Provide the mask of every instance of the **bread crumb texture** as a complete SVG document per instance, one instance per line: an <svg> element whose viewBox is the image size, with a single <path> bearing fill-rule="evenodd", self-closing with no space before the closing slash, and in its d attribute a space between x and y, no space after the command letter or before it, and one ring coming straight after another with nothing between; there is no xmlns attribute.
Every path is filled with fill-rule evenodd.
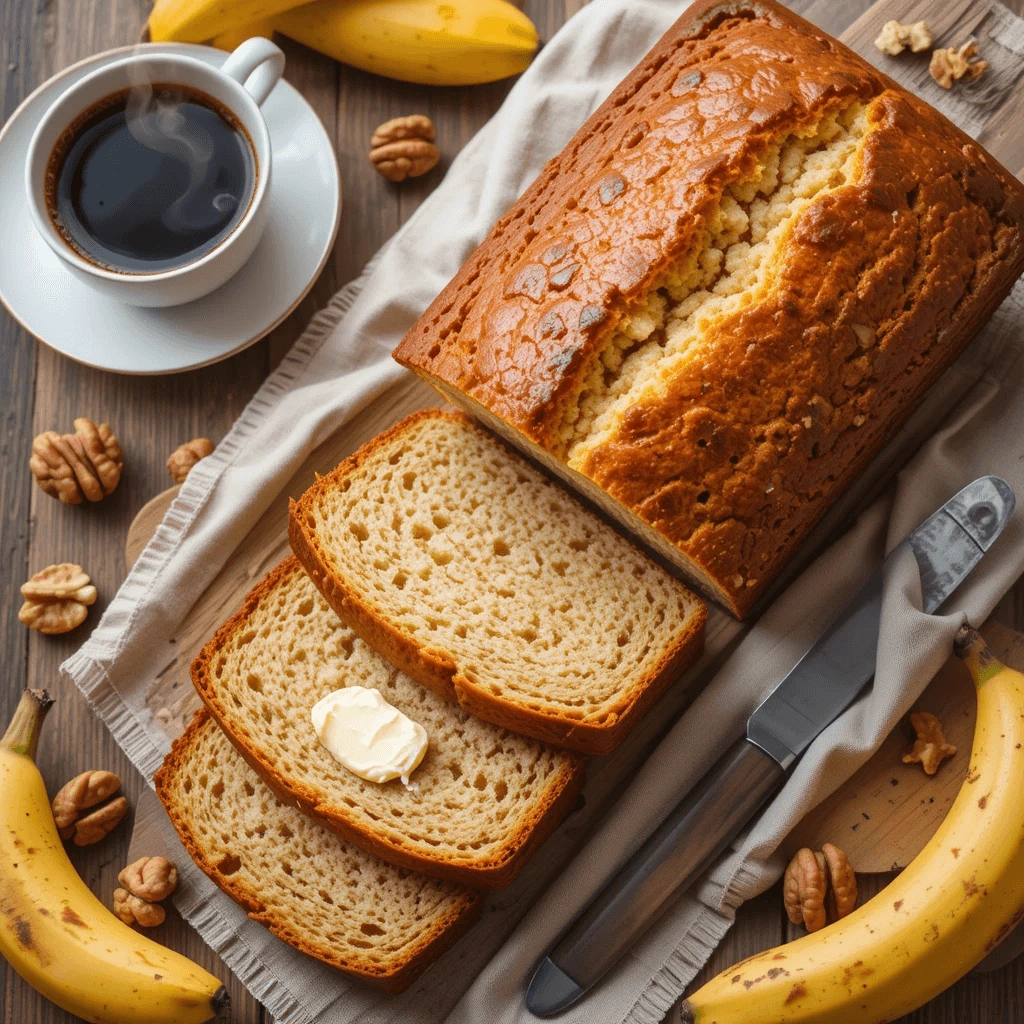
<svg viewBox="0 0 1024 1024"><path fill-rule="evenodd" d="M466 888L394 867L312 823L305 815L281 802L248 767L207 712L201 710L174 747L156 777L157 792L194 861L226 892L281 939L316 958L395 991L405 987L472 922L479 896Z"/></svg>
<svg viewBox="0 0 1024 1024"><path fill-rule="evenodd" d="M601 351L576 401L565 411L559 437L570 466L581 470L596 449L613 437L627 412L687 370L702 378L713 346L715 323L743 309L769 288L786 236L801 213L823 194L840 188L854 177L860 146L867 133L866 110L857 103L840 114L830 116L809 135L794 134L774 144L759 161L755 175L727 187L697 247L669 267L655 287L644 296L643 305L625 315ZM845 354L851 360L860 360L845 377L852 385L859 382L869 361L864 352L875 344L875 330L862 324L855 347ZM745 359L756 351L757 340L748 342Z"/></svg>
<svg viewBox="0 0 1024 1024"><path fill-rule="evenodd" d="M546 832L558 822L546 819L568 787L575 790L582 781L582 765L575 756L478 720L401 673L364 643L338 618L294 558L289 558L256 587L239 613L220 630L193 665L193 677L200 695L228 734L270 783L301 803L317 820L390 860L434 874L448 875L489 888L509 882L540 828ZM309 715L314 704L325 695L352 684L377 689L388 702L427 730L429 746L407 789L398 778L383 784L363 780L339 764L318 741ZM342 532L350 538L369 530L365 509L351 519L355 534L342 523ZM397 570L390 566L386 584L400 594L403 608L408 594L393 581ZM372 511L387 518L391 513L375 503ZM379 578L371 565L369 586Z"/></svg>
<svg viewBox="0 0 1024 1024"><path fill-rule="evenodd" d="M636 517L680 550L679 567L741 614L747 611L826 508L881 447L1024 269L1024 187L939 113L890 82L846 48L771 2L748 11L698 6L675 26L604 104L505 217L395 351L399 361L502 419L519 433L519 444L552 454L569 480L579 473L617 499L624 524Z"/></svg>
<svg viewBox="0 0 1024 1024"><path fill-rule="evenodd" d="M340 579L344 588L408 644L451 665L456 692L468 687L496 705L525 713L515 727L529 726L529 717L558 720L567 733L580 726L610 731L650 687L677 666L679 652L698 653L704 606L687 589L497 439L463 417L432 411L409 418L308 491L294 513L316 549L314 575Z"/></svg>

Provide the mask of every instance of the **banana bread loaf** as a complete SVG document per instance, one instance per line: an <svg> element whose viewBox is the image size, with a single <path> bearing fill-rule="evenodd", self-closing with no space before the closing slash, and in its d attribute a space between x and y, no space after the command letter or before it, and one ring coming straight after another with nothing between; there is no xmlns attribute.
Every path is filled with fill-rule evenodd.
<svg viewBox="0 0 1024 1024"><path fill-rule="evenodd" d="M573 485L737 615L744 615L832 502L908 416L919 399L1005 296L1024 267L1024 186L954 125L836 41L769 0L717 3L699 0L685 14L548 165L412 329L394 354L454 401Z"/></svg>

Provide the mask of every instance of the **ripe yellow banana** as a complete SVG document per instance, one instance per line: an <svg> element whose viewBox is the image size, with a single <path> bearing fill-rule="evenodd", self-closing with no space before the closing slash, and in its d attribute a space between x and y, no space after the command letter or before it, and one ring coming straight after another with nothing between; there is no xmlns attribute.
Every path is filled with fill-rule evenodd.
<svg viewBox="0 0 1024 1024"><path fill-rule="evenodd" d="M369 72L414 83L434 85L462 85L489 82L521 73L528 67L538 47L538 33L528 17L505 0L320 0L273 18L274 27L284 35L337 60Z"/></svg>
<svg viewBox="0 0 1024 1024"><path fill-rule="evenodd" d="M274 18L264 18L225 30L212 38L209 43L217 48L228 52L232 51L243 42L252 37L272 38L274 31Z"/></svg>
<svg viewBox="0 0 1024 1024"><path fill-rule="evenodd" d="M219 980L188 959L140 935L116 918L92 893L72 867L57 833L43 780L33 760L40 727L51 702L45 691L25 691L0 746L0 953L28 983L60 1007L95 1024L202 1024L228 1005L227 993Z"/></svg>
<svg viewBox="0 0 1024 1024"><path fill-rule="evenodd" d="M896 1019L924 1004L975 966L1024 916L1024 705L1024 675L997 662L976 630L963 626L953 648L966 663L977 687L978 715L968 776L942 825L927 846L889 886L849 916L824 929L741 962L707 983L682 1005L681 1020L690 1024L865 1024Z"/></svg>
<svg viewBox="0 0 1024 1024"><path fill-rule="evenodd" d="M200 43L212 39L222 33L276 15L310 0L157 0L148 19L150 39L154 42L174 41ZM254 31L251 35L262 34Z"/></svg>

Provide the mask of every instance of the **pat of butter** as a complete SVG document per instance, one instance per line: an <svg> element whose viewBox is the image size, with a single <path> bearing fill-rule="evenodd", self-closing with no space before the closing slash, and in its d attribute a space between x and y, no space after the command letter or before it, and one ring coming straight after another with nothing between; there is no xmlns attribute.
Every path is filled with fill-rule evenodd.
<svg viewBox="0 0 1024 1024"><path fill-rule="evenodd" d="M377 689L352 685L330 693L315 704L311 711L312 724L320 742L335 759L347 769L367 781L382 783L398 778L408 787L410 775L422 761L428 745L426 730L388 703Z"/></svg>

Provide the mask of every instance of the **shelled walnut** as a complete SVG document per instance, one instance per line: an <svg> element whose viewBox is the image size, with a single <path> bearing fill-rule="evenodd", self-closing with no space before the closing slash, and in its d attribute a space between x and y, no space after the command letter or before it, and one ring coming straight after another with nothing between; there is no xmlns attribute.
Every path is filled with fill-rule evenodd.
<svg viewBox="0 0 1024 1024"><path fill-rule="evenodd" d="M211 454L215 448L213 444L208 438L197 438L179 446L167 459L167 468L176 484L182 484L191 470L197 463Z"/></svg>
<svg viewBox="0 0 1024 1024"><path fill-rule="evenodd" d="M175 865L162 856L140 858L122 870L117 877L121 887L115 890L113 897L114 913L127 924L138 924L143 927L156 927L164 922L167 913L158 901L168 898L176 889L178 877Z"/></svg>
<svg viewBox="0 0 1024 1024"><path fill-rule="evenodd" d="M66 504L79 504L86 500L96 502L113 492L117 487L123 467L123 453L117 438L106 423L98 425L86 418L76 418L74 422L75 433L61 435L54 431L45 431L33 440L30 467L39 485L44 492Z"/></svg>
<svg viewBox="0 0 1024 1024"><path fill-rule="evenodd" d="M379 126L372 137L370 159L379 173L393 182L399 182L411 177L417 177L427 173L437 164L441 154L435 143L435 129L430 119L423 115L410 115L393 119Z"/></svg>
<svg viewBox="0 0 1024 1024"><path fill-rule="evenodd" d="M945 738L941 723L935 715L928 712L915 712L909 717L917 737L912 747L902 758L905 764L920 763L926 774L934 775L945 758L954 756L957 751L956 746L948 743Z"/></svg>
<svg viewBox="0 0 1024 1024"><path fill-rule="evenodd" d="M792 923L804 926L808 932L814 932L848 915L856 907L857 893L856 875L846 855L834 845L825 843L820 854L804 847L798 851L787 868L784 880L784 902L788 917Z"/></svg>
<svg viewBox="0 0 1024 1024"><path fill-rule="evenodd" d="M973 59L979 54L975 40L970 40L959 48L937 49L932 52L929 70L932 78L943 88L950 89L954 81L963 80L969 82L978 79L984 72L988 66L986 61Z"/></svg>
<svg viewBox="0 0 1024 1024"><path fill-rule="evenodd" d="M96 770L82 773L67 783L54 797L51 806L60 839L73 839L76 846L90 845L101 840L119 824L127 812L127 800L123 795L103 804L120 789L121 781L117 775L108 771Z"/></svg>
<svg viewBox="0 0 1024 1024"><path fill-rule="evenodd" d="M875 48L895 57L907 48L916 53L926 51L932 46L933 38L928 25L923 21L904 25L895 20L890 20L884 24L879 35L874 41Z"/></svg>
<svg viewBox="0 0 1024 1024"><path fill-rule="evenodd" d="M114 890L113 903L113 909L116 916L126 924L137 924L144 928L156 927L162 924L166 918L166 910L158 903L152 903L138 897L122 888Z"/></svg>
<svg viewBox="0 0 1024 1024"><path fill-rule="evenodd" d="M121 886L135 896L148 902L158 902L170 896L177 887L178 875L175 865L163 856L142 857L130 864L119 873L118 880Z"/></svg>
<svg viewBox="0 0 1024 1024"><path fill-rule="evenodd" d="M21 587L21 593L25 600L18 614L19 619L23 624L44 634L53 635L65 633L79 626L87 618L88 608L97 600L97 591L81 566L71 563L54 564L37 573Z"/></svg>

